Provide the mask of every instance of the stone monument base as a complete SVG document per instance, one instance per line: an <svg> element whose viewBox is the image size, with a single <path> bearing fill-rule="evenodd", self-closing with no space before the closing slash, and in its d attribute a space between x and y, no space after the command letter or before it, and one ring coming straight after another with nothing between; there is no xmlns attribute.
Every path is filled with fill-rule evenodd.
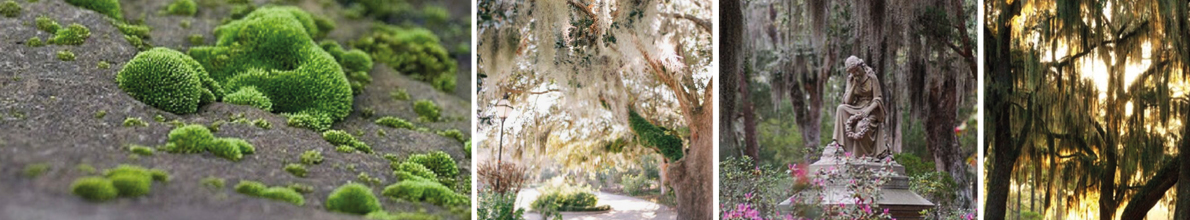
<svg viewBox="0 0 1190 220"><path fill-rule="evenodd" d="M910 190L909 189L909 181L903 166L894 162L891 167L895 173L891 180L885 183L880 190L880 200L876 203L880 209L887 209L894 219L923 219L920 212L936 205ZM824 199L817 206L843 204L852 205L856 202L845 184L827 184L824 188ZM844 162L834 156L836 152L841 150L838 145L830 144L824 150L823 157L818 161L810 165L808 171L810 173L816 173L820 170L841 166ZM862 162L851 166L858 166L870 169L882 169L883 165L873 162ZM777 205L781 210L792 210L791 197ZM804 195L799 198L808 198L815 195Z"/></svg>

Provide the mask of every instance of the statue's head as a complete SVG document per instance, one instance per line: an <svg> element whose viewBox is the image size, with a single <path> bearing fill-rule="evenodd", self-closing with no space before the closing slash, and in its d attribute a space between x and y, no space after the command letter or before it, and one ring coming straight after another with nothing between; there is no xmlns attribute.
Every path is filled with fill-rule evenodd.
<svg viewBox="0 0 1190 220"><path fill-rule="evenodd" d="M864 61L861 59L855 56L849 56L845 61L846 68L845 66L845 68L847 72L854 75L858 75L864 73L864 72L862 67L865 66Z"/></svg>

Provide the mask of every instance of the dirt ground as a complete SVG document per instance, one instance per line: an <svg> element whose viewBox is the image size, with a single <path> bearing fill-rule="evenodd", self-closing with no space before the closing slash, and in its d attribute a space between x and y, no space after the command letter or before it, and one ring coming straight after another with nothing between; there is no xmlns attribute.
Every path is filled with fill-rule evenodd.
<svg viewBox="0 0 1190 220"><path fill-rule="evenodd" d="M361 217L328 212L323 204L328 194L337 187L356 178L362 172L382 180L383 184L373 187L377 197L383 187L396 181L383 154L393 154L402 159L412 154L443 150L455 159L463 174L459 181L469 181L471 158L461 142L432 133L382 127L372 123L377 117L386 116L416 119L411 102L421 99L433 100L451 120L431 123L414 123L432 130L458 129L470 136L470 63L469 56L459 56L459 86L454 93L443 93L424 83L395 72L379 62L370 73L374 80L355 100L353 113L332 127L363 136L359 138L376 150L375 154L339 153L314 130L287 127L283 116L250 107L218 103L202 106L196 114L178 115L156 109L132 98L118 88L115 82L116 73L138 52L103 15L69 5L61 0L43 0L33 3L22 0L23 14L14 18L0 17L0 191L0 219L357 219ZM214 134L218 137L242 138L256 146L257 153L235 162L208 154L174 154L159 152L155 155L134 157L125 147L130 144L150 146L163 145L172 126L167 123L154 121L156 115L190 124L209 124L241 115L248 120L265 119L272 125L269 130L246 123L226 123ZM202 34L207 44L215 42L211 30L230 13L229 6L201 7L195 17L158 14L171 1L121 0L125 17L136 18L143 15L145 23L153 28L151 41L152 45L186 51L191 45L185 38L192 34ZM91 203L71 194L69 186L76 178L91 175L75 168L84 163L101 171L124 163L166 170L173 176L168 183L155 183L149 195L133 198L119 198L102 203ZM52 34L35 29L34 20L39 15L49 16L63 26L77 23L90 28L91 36L81 45L51 45L33 48L24 44L27 39L36 35L44 41ZM259 181L272 186L298 183L314 186L313 192L305 195L306 204L302 206L239 194L232 189L241 180ZM306 2L291 3L310 11L336 19L339 27L328 36L343 44L366 33L371 21L342 19L340 6ZM385 209L391 212L426 212L449 219L470 218L455 215L447 207L382 198ZM283 171L284 164L300 162L300 154L308 150L320 150L325 158L323 164L307 166L309 177L300 178ZM23 175L24 169L29 164L47 164L51 168L42 175L30 178ZM224 178L227 184L223 189L214 190L201 186L200 180L209 177ZM121 124L130 117L139 117L150 125L144 127L126 127ZM390 92L404 88L412 98L409 102L391 99ZM59 50L70 50L78 57L73 61L60 61L55 57ZM366 119L361 113L364 108L374 109L376 115ZM96 66L101 60L110 63L111 68L101 69ZM188 29L178 25L184 20L192 21ZM470 4L444 4L466 6Z"/></svg>

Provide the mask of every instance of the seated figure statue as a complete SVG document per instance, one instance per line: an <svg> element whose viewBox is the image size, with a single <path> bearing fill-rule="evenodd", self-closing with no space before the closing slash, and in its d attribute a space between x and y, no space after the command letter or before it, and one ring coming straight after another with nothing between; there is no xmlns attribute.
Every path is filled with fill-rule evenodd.
<svg viewBox="0 0 1190 220"><path fill-rule="evenodd" d="M881 126L886 116L882 101L882 91L875 72L860 59L854 56L850 56L845 60L847 75L846 87L842 102L837 108L835 124L833 135L833 140L842 146L845 151L850 152L856 157L865 156L881 158L889 154Z"/></svg>

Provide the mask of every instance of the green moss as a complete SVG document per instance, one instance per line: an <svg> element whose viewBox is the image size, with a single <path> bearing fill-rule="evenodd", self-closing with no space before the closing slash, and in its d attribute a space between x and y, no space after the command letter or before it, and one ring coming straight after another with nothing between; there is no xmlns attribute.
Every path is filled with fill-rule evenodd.
<svg viewBox="0 0 1190 220"><path fill-rule="evenodd" d="M87 200L94 202L100 202L113 199L118 195L118 192L111 180L101 177L91 176L93 177L84 177L76 180L71 187L71 192Z"/></svg>
<svg viewBox="0 0 1190 220"><path fill-rule="evenodd" d="M313 15L312 18L316 27L320 30L321 34L314 38L321 38L325 37L325 34L335 29L337 25L334 20L328 18L324 16L318 15Z"/></svg>
<svg viewBox="0 0 1190 220"><path fill-rule="evenodd" d="M227 95L223 99L224 102L232 104L253 106L267 111L272 111L272 101L262 93L257 90L254 86L241 87L238 91Z"/></svg>
<svg viewBox="0 0 1190 220"><path fill-rule="evenodd" d="M146 156L150 156L153 155L155 150L151 148L145 146L137 145L132 145L130 146L129 147L129 151L135 154Z"/></svg>
<svg viewBox="0 0 1190 220"><path fill-rule="evenodd" d="M351 112L352 94L345 75L332 56L324 51L315 44L312 37L321 33L308 13L294 7L265 7L255 11L243 18L215 28L216 46L193 47L189 52L210 74L213 79L230 91L237 91L242 87L253 86L271 100L273 112L290 114L290 125L312 128L316 130L325 130L333 122L341 119Z"/></svg>
<svg viewBox="0 0 1190 220"><path fill-rule="evenodd" d="M108 69L110 68L110 64L106 61L99 61L97 64L97 68L104 69Z"/></svg>
<svg viewBox="0 0 1190 220"><path fill-rule="evenodd" d="M144 195L149 193L151 187L152 181L151 177L143 174L127 173L121 173L108 176L113 185L117 190L120 196L133 197Z"/></svg>
<svg viewBox="0 0 1190 220"><path fill-rule="evenodd" d="M409 180L415 178L415 177L422 178L433 181L437 181L437 175L433 171L418 163L410 162L406 161L406 162L399 163L393 162L391 165L394 170L394 176L396 176L402 180Z"/></svg>
<svg viewBox="0 0 1190 220"><path fill-rule="evenodd" d="M413 124L400 118L389 116L385 116L375 121L376 124L393 128L413 129L414 128Z"/></svg>
<svg viewBox="0 0 1190 220"><path fill-rule="evenodd" d="M123 123L122 123L124 127L147 127L148 125L147 123L143 121L140 117L129 117L125 119Z"/></svg>
<svg viewBox="0 0 1190 220"><path fill-rule="evenodd" d="M194 60L182 53L168 48L153 48L155 49L139 53L131 60L123 68L117 75L116 81L121 89L138 100L156 108L178 114L194 113L200 104L212 102L222 95L223 91L218 84L214 83L203 68Z"/></svg>
<svg viewBox="0 0 1190 220"><path fill-rule="evenodd" d="M416 79L432 84L434 88L443 91L450 92L454 90L456 82L457 63L440 43L438 37L428 30L421 28L408 29L384 25L379 25L374 28L372 33L361 38L353 43L352 46L368 52L376 62L384 63L401 73L409 75Z"/></svg>
<svg viewBox="0 0 1190 220"><path fill-rule="evenodd" d="M304 184L298 183L291 183L285 187L302 194L307 194L311 193L315 190L312 186Z"/></svg>
<svg viewBox="0 0 1190 220"><path fill-rule="evenodd" d="M423 9L423 15L427 22L427 23L440 25L442 24L446 24L447 20L448 22L450 18L449 10L448 12L447 9L440 6L436 6L430 5L432 6L425 6Z"/></svg>
<svg viewBox="0 0 1190 220"><path fill-rule="evenodd" d="M225 186L225 180L221 178L213 177L207 177L200 180L200 184L203 186L213 190L220 190L224 188Z"/></svg>
<svg viewBox="0 0 1190 220"><path fill-rule="evenodd" d="M43 16L38 16L35 20L36 25L38 29L50 33L56 33L59 28L60 30L60 25L56 21L49 17L42 15Z"/></svg>
<svg viewBox="0 0 1190 220"><path fill-rule="evenodd" d="M371 212L364 216L365 219L382 220L438 220L442 218L435 216L422 212L407 212L397 213L393 214L386 211L381 210L379 211Z"/></svg>
<svg viewBox="0 0 1190 220"><path fill-rule="evenodd" d="M330 130L323 133L323 138L327 141L333 145L345 146L349 146L356 150L361 151L367 153L372 153L372 150L369 145L358 140L353 136L345 131L337 130Z"/></svg>
<svg viewBox="0 0 1190 220"><path fill-rule="evenodd" d="M665 133L663 129L654 125L645 119L633 110L629 110L629 122L630 128L638 135L643 146L659 149L664 156L672 161L677 161L683 157L682 140L675 135Z"/></svg>
<svg viewBox="0 0 1190 220"><path fill-rule="evenodd" d="M92 10L102 14L106 15L111 18L118 20L123 20L121 8L120 4L118 0L66 0L67 3L83 8Z"/></svg>
<svg viewBox="0 0 1190 220"><path fill-rule="evenodd" d="M29 46L34 47L38 47L45 46L45 43L38 37L34 36L27 40L26 43Z"/></svg>
<svg viewBox="0 0 1190 220"><path fill-rule="evenodd" d="M461 195L456 193L444 185L437 182L422 180L406 180L388 186L383 190L382 195L392 198L418 202L429 202L437 205L448 206L455 206L467 204L469 200L468 196Z"/></svg>
<svg viewBox="0 0 1190 220"><path fill-rule="evenodd" d="M91 34L89 29L86 27L76 23L70 25L65 28L61 28L56 31L55 35L52 40L53 43L60 45L80 45L84 43L86 39L90 37Z"/></svg>
<svg viewBox="0 0 1190 220"><path fill-rule="evenodd" d="M300 206L304 205L304 196L292 189L285 187L271 187L261 192L260 197L266 198L274 200L283 201L291 203Z"/></svg>
<svg viewBox="0 0 1190 220"><path fill-rule="evenodd" d="M342 153L352 153L356 151L354 147L347 145L340 145L336 147L336 151Z"/></svg>
<svg viewBox="0 0 1190 220"><path fill-rule="evenodd" d="M6 17L11 17L9 18L15 17L20 15L23 9L16 2L12 0L9 0L2 3L0 3L0 14L2 14Z"/></svg>
<svg viewBox="0 0 1190 220"><path fill-rule="evenodd" d="M35 163L31 164L25 165L22 175L29 178L33 178L38 177L45 173L48 169L49 171L50 165L46 163Z"/></svg>
<svg viewBox="0 0 1190 220"><path fill-rule="evenodd" d="M150 37L149 33L150 33L151 29L148 25L135 25L122 22L116 22L116 27L124 34L138 37L142 39L146 39Z"/></svg>
<svg viewBox="0 0 1190 220"><path fill-rule="evenodd" d="M311 165L320 164L323 160L324 159L320 151L310 150L308 150L301 155L301 159L302 163Z"/></svg>
<svg viewBox="0 0 1190 220"><path fill-rule="evenodd" d="M164 116L160 115L155 115L153 119L155 120L153 121L160 122L165 122L165 120Z"/></svg>
<svg viewBox="0 0 1190 220"><path fill-rule="evenodd" d="M66 61L71 61L75 60L75 54L72 52L68 50L57 51L57 57L59 60Z"/></svg>
<svg viewBox="0 0 1190 220"><path fill-rule="evenodd" d="M169 182L171 178L170 174L163 170L157 169L151 169L150 168L149 173L151 177L154 181L163 182Z"/></svg>
<svg viewBox="0 0 1190 220"><path fill-rule="evenodd" d="M464 145L465 150L468 154L472 154L471 153L472 142L471 141L467 141L466 143L465 141L465 147Z"/></svg>
<svg viewBox="0 0 1190 220"><path fill-rule="evenodd" d="M89 164L84 163L76 166L76 170L89 175L92 174L97 173L96 168Z"/></svg>
<svg viewBox="0 0 1190 220"><path fill-rule="evenodd" d="M419 119L425 121L438 121L440 117L440 110L436 104L429 100L419 100L414 103L414 111L419 115Z"/></svg>
<svg viewBox="0 0 1190 220"><path fill-rule="evenodd" d="M457 165L453 159L447 154L441 151L435 151L424 154L415 154L410 156L406 161L420 164L434 172L437 176L440 183L447 185L454 185L454 179L458 176L459 172Z"/></svg>
<svg viewBox="0 0 1190 220"><path fill-rule="evenodd" d="M144 41L142 37L135 36L131 35L125 35L124 37L127 42L131 45L135 47L140 51L145 51L150 49L153 47L149 43Z"/></svg>
<svg viewBox="0 0 1190 220"><path fill-rule="evenodd" d="M364 71L366 72L372 70L373 62L371 56L361 50L357 49L353 49L342 54L339 59L344 68L350 71Z"/></svg>
<svg viewBox="0 0 1190 220"><path fill-rule="evenodd" d="M197 4L192 0L177 0L172 3L168 5L166 10L169 14L178 15L182 15L191 16L195 14L197 10Z"/></svg>
<svg viewBox="0 0 1190 220"><path fill-rule="evenodd" d="M105 117L107 113L107 111L105 110L99 110L92 116L97 119L101 119Z"/></svg>
<svg viewBox="0 0 1190 220"><path fill-rule="evenodd" d="M372 177L366 173L365 172L361 172L358 176L357 174L357 180L372 186L378 186L383 182L378 178Z"/></svg>
<svg viewBox="0 0 1190 220"><path fill-rule="evenodd" d="M242 194L253 196L258 196L262 194L268 187L262 183L254 181L245 180L241 180L235 187L235 191Z"/></svg>
<svg viewBox="0 0 1190 220"><path fill-rule="evenodd" d="M305 177L307 176L307 172L306 168L302 165L300 164L292 163L285 166L284 170L295 176L300 177Z"/></svg>
<svg viewBox="0 0 1190 220"><path fill-rule="evenodd" d="M465 138L464 135L460 130L456 129L448 129L446 130L437 132L439 135L450 138L454 139L462 143L467 141L466 140L466 136Z"/></svg>
<svg viewBox="0 0 1190 220"><path fill-rule="evenodd" d="M214 140L211 144L207 146L207 150L217 156L222 157L228 160L237 161L243 158L243 154L240 150L240 146L233 142L232 140L237 140L239 139L219 138Z"/></svg>
<svg viewBox="0 0 1190 220"><path fill-rule="evenodd" d="M213 145L215 138L207 128L201 125L187 125L185 126L173 129L169 134L167 144L162 150L173 153L198 153L206 150L206 146Z"/></svg>
<svg viewBox="0 0 1190 220"><path fill-rule="evenodd" d="M379 201L375 196L370 188L362 184L354 183L348 183L331 192L326 201L326 207L331 211L360 215L366 214L372 212L382 209Z"/></svg>
<svg viewBox="0 0 1190 220"><path fill-rule="evenodd" d="M271 129L271 123L268 121L264 119L257 119L253 121L252 124L260 128L265 129Z"/></svg>
<svg viewBox="0 0 1190 220"><path fill-rule="evenodd" d="M410 95L407 93L406 89L402 88L398 88L398 89L390 93L390 95L394 100L401 101L406 101L411 99Z"/></svg>
<svg viewBox="0 0 1190 220"><path fill-rule="evenodd" d="M195 34L188 36L188 40L191 45L201 45L204 43L204 39L203 35L199 34Z"/></svg>

